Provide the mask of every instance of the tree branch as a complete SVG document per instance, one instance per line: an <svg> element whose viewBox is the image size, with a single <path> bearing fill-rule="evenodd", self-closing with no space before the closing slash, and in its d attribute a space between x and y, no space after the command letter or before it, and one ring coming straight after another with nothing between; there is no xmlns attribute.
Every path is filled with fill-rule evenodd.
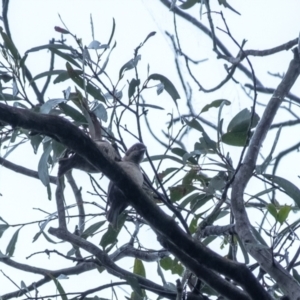
<svg viewBox="0 0 300 300"><path fill-rule="evenodd" d="M93 165L98 168L123 191L131 205L135 208L138 213L143 216L152 228L166 239L181 248L181 251L194 258L199 263L228 277L234 280L242 286L249 285L258 290L262 293L266 293L263 288L244 264L237 263L226 259L215 253L186 234L178 225L175 220L164 213L158 206L153 203L151 195L149 195L140 187L136 185L122 168L114 161L101 152L93 141L74 125L70 122L60 117L56 116L35 113L31 111L8 106L4 104L0 103L0 120L12 125L14 127L18 126L27 129L33 130L43 134L51 136L72 150L76 152ZM55 230L50 228L51 233L56 234ZM62 208L58 207L58 211L63 213ZM66 237L63 233L57 237ZM67 240L71 240L70 233ZM71 235L73 239L78 237ZM190 269L194 266L186 266Z"/></svg>
<svg viewBox="0 0 300 300"><path fill-rule="evenodd" d="M1 165L15 172L34 178L39 179L38 172L18 165L11 162L1 157L0 158L0 165ZM50 182L50 183L55 184L57 179L55 176L49 176Z"/></svg>
<svg viewBox="0 0 300 300"><path fill-rule="evenodd" d="M276 261L273 258L271 250L262 248L251 232L251 227L246 210L245 209L243 196L245 188L253 173L260 149L273 120L283 100L289 92L299 75L300 69L300 63L296 51L295 52L294 58L291 62L285 76L277 88L269 102L251 140L243 162L236 175L232 187L231 202L232 200L232 209L235 217L236 223L235 229L246 247L248 252L252 255L265 271L273 277L285 294L289 295L292 299L296 299L300 293L300 287L294 278Z"/></svg>

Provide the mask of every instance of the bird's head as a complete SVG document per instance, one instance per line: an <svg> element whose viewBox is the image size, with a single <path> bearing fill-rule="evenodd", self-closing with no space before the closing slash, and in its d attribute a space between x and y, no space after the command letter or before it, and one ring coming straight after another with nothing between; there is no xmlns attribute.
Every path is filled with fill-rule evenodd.
<svg viewBox="0 0 300 300"><path fill-rule="evenodd" d="M137 164L141 163L141 161L142 161L147 148L146 147L144 144L140 143L136 143L127 150L123 159L123 161L130 161Z"/></svg>

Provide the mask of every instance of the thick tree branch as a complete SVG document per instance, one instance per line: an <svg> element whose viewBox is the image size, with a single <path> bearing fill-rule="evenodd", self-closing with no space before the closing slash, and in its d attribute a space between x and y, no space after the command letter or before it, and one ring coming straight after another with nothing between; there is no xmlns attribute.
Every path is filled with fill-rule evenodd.
<svg viewBox="0 0 300 300"><path fill-rule="evenodd" d="M11 162L1 157L0 158L0 165L6 167L6 168L18 173L34 178L39 179L38 172L18 165ZM51 183L56 184L56 182L57 178L54 176L49 176L50 182Z"/></svg>
<svg viewBox="0 0 300 300"><path fill-rule="evenodd" d="M270 249L266 249L261 246L252 234L251 227L246 210L245 209L243 196L245 188L253 173L260 149L273 120L283 100L289 92L299 75L300 69L300 62L296 50L294 58L291 62L285 76L277 88L269 102L249 144L248 150L243 162L236 175L232 187L232 195L231 199L233 212L236 220L236 224L235 229L251 255L252 255L265 271L271 275L279 285L283 292L290 296L291 299L297 299L300 293L300 288L298 284L290 274L274 260Z"/></svg>
<svg viewBox="0 0 300 300"><path fill-rule="evenodd" d="M81 248L94 255L98 259L101 266L104 266L109 273L117 277L124 279L131 278L136 280L142 287L168 299L175 299L175 294L166 290L161 286L147 279L137 275L131 273L117 266L109 257L106 253L102 251L95 245L75 235L70 233L64 229L58 229L50 228L49 232L55 236L61 239L69 242Z"/></svg>
<svg viewBox="0 0 300 300"><path fill-rule="evenodd" d="M179 247L181 251L192 257L201 264L238 282L241 286L252 285L262 293L266 293L246 266L226 259L194 240L184 232L172 218L167 215L157 206L152 201L152 197L145 192L142 188L138 187L116 162L112 160L99 150L94 142L74 125L60 117L49 115L38 114L31 111L8 106L0 103L0 120L9 124L16 128L17 126L51 136L86 159L91 164L98 168L121 188L132 205L142 217L143 216L152 228L166 239ZM50 233L55 233L53 228ZM187 268L192 268L192 266L187 266ZM59 237L66 236L61 234Z"/></svg>
<svg viewBox="0 0 300 300"><path fill-rule="evenodd" d="M35 274L39 274L45 277L44 278L35 282L27 287L28 291L32 291L48 282L52 281L52 277L58 277L58 276L62 274L67 275L76 275L88 271L92 270L96 268L96 264L85 262L87 263L77 265L73 267L56 270L52 270L35 267L25 264L19 263L7 257L8 258L0 258L0 262L12 267L15 269ZM19 297L27 292L24 288L23 291L19 290L5 294L1 294L1 299L5 300Z"/></svg>
<svg viewBox="0 0 300 300"><path fill-rule="evenodd" d="M199 278L210 286L214 288L216 292L220 293L220 295L224 296L228 299L250 300L251 298L247 296L244 292L239 289L208 268L200 264L190 256L181 253L180 249L175 245L164 239L160 238L159 239L162 245L167 249L168 249L178 257L180 257L182 263L193 267L189 270L195 274ZM261 298L262 294L258 291L252 288L253 295L256 291L257 292L261 300L265 299L268 300L271 298Z"/></svg>

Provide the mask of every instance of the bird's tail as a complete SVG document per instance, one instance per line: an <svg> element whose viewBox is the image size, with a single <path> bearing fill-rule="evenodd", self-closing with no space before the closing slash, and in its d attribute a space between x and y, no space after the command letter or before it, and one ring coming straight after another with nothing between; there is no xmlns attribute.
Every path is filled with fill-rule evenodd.
<svg viewBox="0 0 300 300"><path fill-rule="evenodd" d="M120 215L121 211L120 213L119 209L112 207L111 206L107 213L107 219L111 225L114 229L118 229L118 219Z"/></svg>

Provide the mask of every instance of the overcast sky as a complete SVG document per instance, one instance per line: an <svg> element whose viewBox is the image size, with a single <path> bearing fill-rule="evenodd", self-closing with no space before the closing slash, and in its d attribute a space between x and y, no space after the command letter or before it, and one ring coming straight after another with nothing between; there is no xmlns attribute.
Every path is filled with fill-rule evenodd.
<svg viewBox="0 0 300 300"><path fill-rule="evenodd" d="M133 51L152 30L158 33L145 44L141 51L142 59L139 65L141 74L146 74L148 63L150 67L150 73L161 73L173 81L182 95L174 64L174 54L169 40L165 33L165 29L174 35L172 14L157 1L143 0L110 1L106 0L42 0L13 0L10 5L9 16L11 32L15 43L22 55L30 48L48 43L52 38L59 39L60 35L54 31L54 26L62 26L58 13L70 31L82 39L85 46L92 41L90 14L92 15L96 40L106 44L111 33L113 17L116 22L116 33L114 38L117 42L117 47L111 57L108 72L113 79L117 78L121 66L133 57ZM296 0L283 1L273 0L237 1L228 1L241 15L241 17L227 9L221 8L233 34L237 41L248 40L244 49L267 49L287 42L298 37L300 2ZM51 213L55 210L54 201L48 201L45 187L37 180L25 178L1 167L0 174L1 212L0 216L13 224L45 217L40 211L32 209L39 207ZM202 64L197 74L205 86L213 88L224 76L224 61L217 60L211 50L213 45L208 38L178 18L178 29L184 51L196 60L208 58L208 62ZM218 98L227 98L234 104L224 110L224 115L232 118L238 110L251 106L251 102L247 100L238 85L231 83L215 94L195 93L195 108L199 110L207 103ZM59 268L65 261L54 259L48 260L44 254L29 261L23 258L36 251L41 251L50 246L44 244L42 239L31 245L32 239L37 230L36 226L21 230L16 255L17 259L30 264L34 259L46 268ZM291 53L285 52L269 58L251 58L256 73L267 87L276 87L279 80L268 75L266 71L282 73L286 71L289 62L292 57ZM168 119L168 112L176 113L176 109L170 97L165 93L157 97L153 89L153 94L149 94L148 101L165 107L165 111L152 116L156 121L158 135ZM47 52L29 54L28 65L34 76L48 68ZM20 150L8 157L11 161L36 170L39 155L35 157L31 152L24 152ZM69 81L52 87L46 95L50 98L62 98L62 91L73 84ZM32 283L31 275L18 274L13 270L1 266L10 277L18 283L23 279L28 284ZM16 289L4 276L0 275L1 294ZM218 32L219 36L235 56L238 50L225 34ZM9 231L1 238L0 249L5 254L6 245L15 229ZM80 172L75 173L81 184L88 184L88 176ZM160 149L152 146L152 141L149 137L148 151L152 154L158 154ZM188 149L193 151L194 136L186 140ZM186 111L185 99L180 99L179 105L182 114ZM220 17L215 16L215 25L225 28ZM212 10L219 11L220 7L211 2ZM199 20L199 4L193 12ZM56 67L64 69L64 63L58 61ZM133 142L132 138L127 136L128 147ZM299 93L299 83L292 90ZM265 101L270 96L261 96L260 100ZM10 212L12 206L16 209L13 216ZM202 16L202 21L206 24L206 16ZM88 281L87 288L94 283ZM95 201L91 196L88 201ZM299 172L295 170L293 177ZM62 246L64 250L69 248Z"/></svg>

